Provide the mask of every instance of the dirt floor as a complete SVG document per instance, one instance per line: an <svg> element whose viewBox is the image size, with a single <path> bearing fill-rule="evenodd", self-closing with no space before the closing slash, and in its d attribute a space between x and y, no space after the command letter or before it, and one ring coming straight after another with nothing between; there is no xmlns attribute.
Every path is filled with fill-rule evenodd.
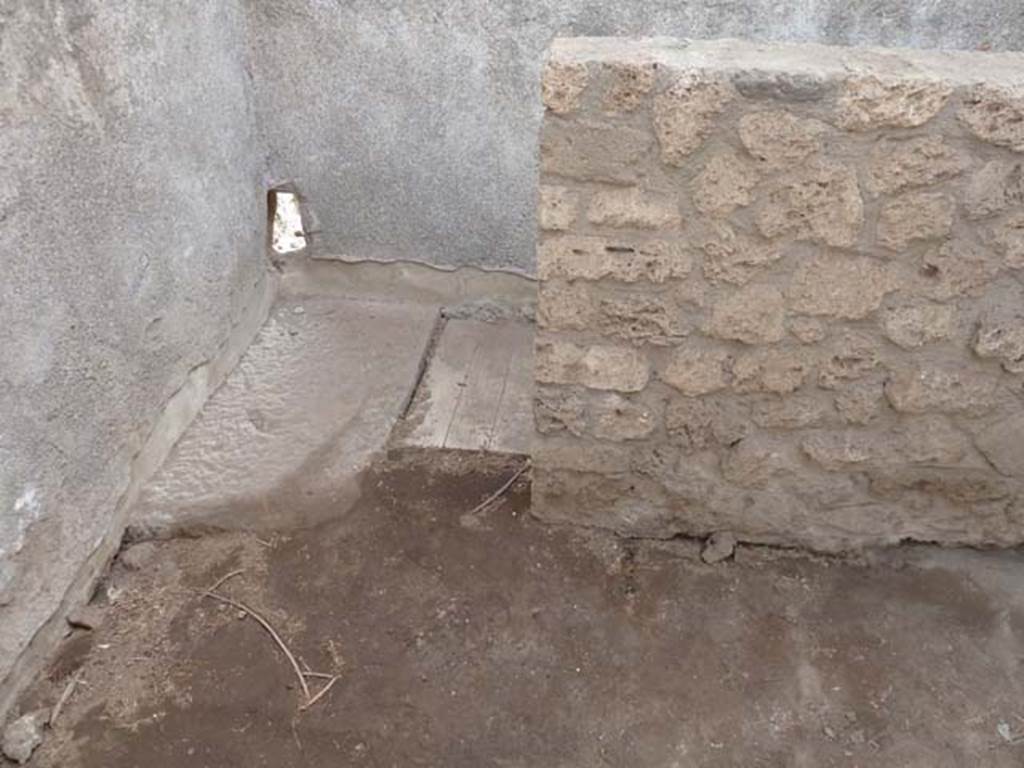
<svg viewBox="0 0 1024 768"><path fill-rule="evenodd" d="M627 541L595 532L546 527L528 516L528 474L484 512L468 513L522 465L522 458L408 449L390 454L364 477L362 498L353 511L315 528L274 534L230 534L138 544L124 550L96 598L103 618L95 629L72 632L49 673L23 702L23 709L52 704L72 680L79 681L32 765L71 767L447 766L521 768L636 766L879 766L1024 766L1024 604L1024 562L1017 554L940 553L924 547L855 560L827 559L768 549L740 547L734 561L705 566L696 543ZM203 589L238 569L217 591L262 612L302 665L340 678L326 694L305 711L295 672L266 630L241 610L202 596ZM309 677L312 694L328 679Z"/></svg>

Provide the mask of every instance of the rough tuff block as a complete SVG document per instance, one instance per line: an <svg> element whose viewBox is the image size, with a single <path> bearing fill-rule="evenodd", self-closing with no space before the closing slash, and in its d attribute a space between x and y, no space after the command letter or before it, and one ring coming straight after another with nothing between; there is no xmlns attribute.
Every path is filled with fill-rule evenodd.
<svg viewBox="0 0 1024 768"><path fill-rule="evenodd" d="M730 531L741 540L806 546L827 551L914 540L984 545L1024 543L1024 454L1019 437L1024 412L1024 56L655 40L580 39L555 41L545 73L540 220L534 511L547 519L605 526L626 534L662 536Z"/></svg>

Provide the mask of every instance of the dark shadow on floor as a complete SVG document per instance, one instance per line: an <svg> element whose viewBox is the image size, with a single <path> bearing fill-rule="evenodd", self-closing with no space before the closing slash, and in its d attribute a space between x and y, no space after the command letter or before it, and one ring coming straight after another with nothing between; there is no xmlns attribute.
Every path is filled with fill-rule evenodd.
<svg viewBox="0 0 1024 768"><path fill-rule="evenodd" d="M692 542L629 542L602 534L542 526L528 516L529 486L524 475L500 501L479 514L466 514L514 472L522 458L410 449L392 454L364 477L362 500L342 518L312 529L270 535L234 534L136 545L123 554L101 594L112 599L97 630L77 633L25 706L51 701L77 673L82 681L36 760L38 766L124 767L441 766L451 767L736 766L1020 766L1024 747L1009 742L1024 729L1023 614L992 587L984 589L961 570L909 566L890 556L883 565L740 547L735 561L707 567ZM260 626L234 609L201 598L197 591L235 569L245 569L221 590L262 610L301 660L315 670L341 672L340 682L308 712L297 713L301 695L287 660Z"/></svg>

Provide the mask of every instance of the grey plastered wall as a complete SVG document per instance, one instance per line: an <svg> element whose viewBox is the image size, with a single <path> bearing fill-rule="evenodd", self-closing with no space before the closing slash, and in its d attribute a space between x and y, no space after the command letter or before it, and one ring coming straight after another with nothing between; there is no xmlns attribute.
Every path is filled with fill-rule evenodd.
<svg viewBox="0 0 1024 768"><path fill-rule="evenodd" d="M814 0L784 3L768 0L443 0L354 0L248 0L259 110L271 153L271 169L278 181L295 180L314 216L314 253L354 258L415 259L440 264L473 264L534 272L536 162L534 152L541 114L537 89L543 52L554 35L660 35L697 38L739 37L749 39L961 49L1020 50L1024 44L1024 4L1002 0Z"/></svg>
<svg viewBox="0 0 1024 768"><path fill-rule="evenodd" d="M237 3L200 0L131 2L24 0L0 4L0 516L0 713L14 686L9 675L20 655L56 610L93 553L116 531L115 514L129 484L133 462L151 435L163 405L216 355L265 279L262 161L245 68L245 21Z"/></svg>

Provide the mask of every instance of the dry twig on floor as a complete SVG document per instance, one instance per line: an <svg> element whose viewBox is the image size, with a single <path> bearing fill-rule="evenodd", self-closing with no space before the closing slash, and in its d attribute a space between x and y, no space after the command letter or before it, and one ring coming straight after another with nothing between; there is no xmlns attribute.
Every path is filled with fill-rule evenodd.
<svg viewBox="0 0 1024 768"><path fill-rule="evenodd" d="M204 594L213 593L226 582L232 578L244 573L244 569L237 569L239 570L232 571L218 579L215 583L204 591Z"/></svg>
<svg viewBox="0 0 1024 768"><path fill-rule="evenodd" d="M288 659L300 684L302 690L307 700L311 697L308 685L295 657L286 644L270 623L261 615L245 604L214 592L208 590L203 595L231 606L247 614L259 623L273 639Z"/></svg>
<svg viewBox="0 0 1024 768"><path fill-rule="evenodd" d="M497 499L510 489L517 479L532 465L528 458L521 467L497 490L466 514L466 516L472 516L486 508Z"/></svg>
<svg viewBox="0 0 1024 768"><path fill-rule="evenodd" d="M310 671L307 665L304 672L299 662L288 646L267 619L254 609L242 602L214 591L231 578L241 574L243 570L237 570L223 576L212 586L203 592L201 596L212 599L235 608L255 620L271 637L287 658L297 678L305 700L299 708L300 712L309 709L327 693L341 676ZM318 692L312 693L307 682L306 677L322 678L329 681Z"/></svg>
<svg viewBox="0 0 1024 768"><path fill-rule="evenodd" d="M54 727L63 709L81 680L84 670L79 669L66 686L51 711L49 722L50 728Z"/></svg>
<svg viewBox="0 0 1024 768"><path fill-rule="evenodd" d="M339 675L333 675L323 687L304 704L300 706L299 710L304 711L310 708L321 698L327 693L340 677Z"/></svg>

